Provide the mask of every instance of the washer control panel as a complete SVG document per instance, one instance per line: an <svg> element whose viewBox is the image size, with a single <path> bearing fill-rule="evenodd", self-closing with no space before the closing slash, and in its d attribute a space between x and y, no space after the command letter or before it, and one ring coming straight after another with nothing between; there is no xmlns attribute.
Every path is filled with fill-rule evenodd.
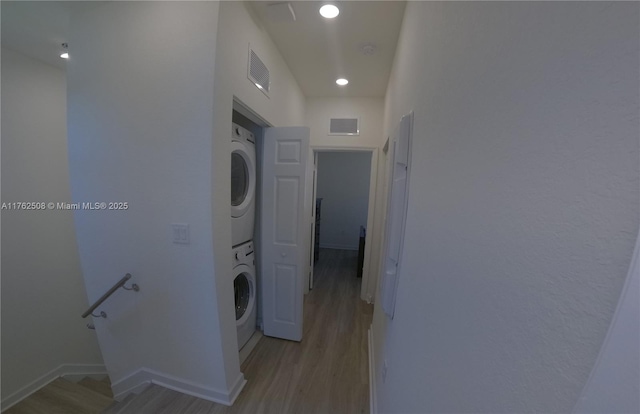
<svg viewBox="0 0 640 414"><path fill-rule="evenodd" d="M233 249L233 256L232 254L233 262L233 266L236 266L240 264L245 264L254 265L254 246L252 240L246 243L238 246Z"/></svg>

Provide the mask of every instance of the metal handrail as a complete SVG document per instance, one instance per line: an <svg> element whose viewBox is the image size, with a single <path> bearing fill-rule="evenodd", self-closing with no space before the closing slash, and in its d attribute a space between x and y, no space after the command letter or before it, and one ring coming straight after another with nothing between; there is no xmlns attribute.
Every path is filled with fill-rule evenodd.
<svg viewBox="0 0 640 414"><path fill-rule="evenodd" d="M103 310L99 315L94 315L93 311L98 307L117 290L121 287L126 290L130 290L139 291L139 286L135 283L129 288L124 286L127 281L133 277L128 273L121 279L112 287L104 294L92 305L82 314L82 318L86 318L87 316L91 315L95 317L101 317L106 318L107 316Z"/></svg>

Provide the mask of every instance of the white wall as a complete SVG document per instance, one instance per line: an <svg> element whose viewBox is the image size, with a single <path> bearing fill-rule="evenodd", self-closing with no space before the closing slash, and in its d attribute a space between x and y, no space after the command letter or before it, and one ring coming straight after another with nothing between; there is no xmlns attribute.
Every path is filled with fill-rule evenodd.
<svg viewBox="0 0 640 414"><path fill-rule="evenodd" d="M404 251L394 320L389 321L378 306L375 310L373 327L378 411L384 412L570 412L591 371L613 315L630 261L639 218L638 113L639 4L635 3L475 2L408 2L387 96L385 120L388 132L402 114L415 110L410 190ZM382 382L382 361L387 360L386 382Z"/></svg>
<svg viewBox="0 0 640 414"><path fill-rule="evenodd" d="M384 182L384 165L382 149L386 140L383 126L384 110L384 98L308 98L306 107L305 122L310 129L312 149L332 148L349 149L372 149L377 153L377 157L372 155L372 161L377 172L372 188L375 193L375 200L373 208L373 217L369 217L371 224L367 229L367 238L373 257L370 263L365 262L361 298L373 302L375 295L379 265L376 252L380 250L383 225L382 211L384 204L383 186ZM360 117L360 136L333 136L328 134L329 119L337 117Z"/></svg>
<svg viewBox="0 0 640 414"><path fill-rule="evenodd" d="M215 2L109 2L73 17L71 24L68 76L70 169L73 199L77 201L127 201L130 207L125 211L79 211L75 216L83 270L89 298L94 301L125 273L130 272L141 289L138 294L119 290L99 309L107 311L108 320L96 320L97 332L114 387L122 392L153 375L211 399L226 400L242 385L242 377L227 378L223 352L222 313L218 311L217 280L225 277L214 272L212 233L212 159L214 62L219 4ZM190 227L190 245L172 244L170 223L188 223Z"/></svg>
<svg viewBox="0 0 640 414"><path fill-rule="evenodd" d="M626 413L640 413L640 257L640 239L638 239L627 279L608 333L589 379L573 412L578 413L592 413L596 414L605 412Z"/></svg>
<svg viewBox="0 0 640 414"><path fill-rule="evenodd" d="M216 278L218 307L221 317L221 330L223 334L223 351L227 378L233 378L239 375L239 360L237 346L233 291L232 264L231 257L230 178L231 128L234 97L250 108L272 126L304 126L305 99L295 79L268 34L259 24L251 9L243 2L228 1L220 3L216 58L214 102L214 121L211 189L213 218L213 250L215 273L223 277ZM247 78L247 64L249 43L271 72L271 92L268 98Z"/></svg>
<svg viewBox="0 0 640 414"><path fill-rule="evenodd" d="M367 219L369 196L369 185L371 169L371 153L365 152L319 152L318 157L317 188L317 197L323 198L322 203L320 235L320 246L327 248L359 250L359 234L360 226L367 227Z"/></svg>
<svg viewBox="0 0 640 414"><path fill-rule="evenodd" d="M384 98L314 98L307 99L306 115L305 120L311 131L311 145L315 147L364 148L382 148L385 140L383 130ZM356 136L339 136L329 135L329 119L338 117L360 117L360 134Z"/></svg>
<svg viewBox="0 0 640 414"><path fill-rule="evenodd" d="M80 267L72 212L51 210L37 211L3 210L2 216L2 390L3 404L40 377L64 364L103 364L94 332L87 329L80 315L88 307ZM66 84L64 71L2 47L2 202L35 201L54 202L70 200L66 129Z"/></svg>

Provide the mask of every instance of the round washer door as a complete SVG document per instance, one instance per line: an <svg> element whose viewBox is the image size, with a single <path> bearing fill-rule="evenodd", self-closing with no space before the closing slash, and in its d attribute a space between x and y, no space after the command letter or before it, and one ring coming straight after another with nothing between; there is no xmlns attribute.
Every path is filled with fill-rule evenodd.
<svg viewBox="0 0 640 414"><path fill-rule="evenodd" d="M255 277L251 269L246 265L240 265L234 268L234 293L235 307L236 323L239 327L244 324L250 316L255 305Z"/></svg>
<svg viewBox="0 0 640 414"><path fill-rule="evenodd" d="M239 217L245 214L254 198L255 194L256 181L255 162L254 156L248 152L245 145L236 141L232 141L231 168L231 201L232 217Z"/></svg>

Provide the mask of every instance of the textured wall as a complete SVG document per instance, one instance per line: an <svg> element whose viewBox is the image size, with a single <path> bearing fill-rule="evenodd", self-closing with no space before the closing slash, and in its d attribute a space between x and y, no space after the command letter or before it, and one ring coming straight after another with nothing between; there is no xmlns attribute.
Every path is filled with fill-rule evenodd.
<svg viewBox="0 0 640 414"><path fill-rule="evenodd" d="M613 319L610 328L590 377L573 412L578 413L591 413L596 414L605 412L628 413L636 413L640 412L640 308L640 243L637 242L631 266Z"/></svg>
<svg viewBox="0 0 640 414"><path fill-rule="evenodd" d="M129 271L142 289L137 293L118 291L99 309L107 311L108 318L95 321L103 355L114 386L143 367L190 384L209 397L227 393L234 385L233 380L225 377L221 327L217 305L215 278L226 277L214 273L212 251L211 190L213 88L218 2L106 2L100 6L72 17L69 43L73 45L72 56L68 63L68 112L71 189L74 201L126 201L130 205L126 211L77 211L75 217L80 255L88 296L92 302ZM188 223L190 227L190 245L172 244L171 223Z"/></svg>
<svg viewBox="0 0 640 414"><path fill-rule="evenodd" d="M409 206L395 320L389 321L377 307L374 320L378 406L380 412L567 412L572 409L596 359L621 292L638 229L639 205L639 134L638 109L639 3L533 2L410 2L407 7L386 102L387 132L402 114L415 110ZM387 381L382 380L382 360L388 361Z"/></svg>
<svg viewBox="0 0 640 414"><path fill-rule="evenodd" d="M2 397L6 398L62 364L103 364L94 332L87 330L80 315L88 306L81 273L72 212L51 210L39 211L4 210L2 217ZM62 70L2 47L2 202L34 201L55 202L70 202L70 197L66 128L66 87L65 74Z"/></svg>

